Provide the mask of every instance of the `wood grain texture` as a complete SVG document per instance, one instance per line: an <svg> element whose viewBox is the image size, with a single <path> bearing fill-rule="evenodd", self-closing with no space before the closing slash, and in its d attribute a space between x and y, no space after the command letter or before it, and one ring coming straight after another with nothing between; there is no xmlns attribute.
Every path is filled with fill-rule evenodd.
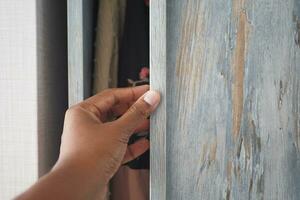
<svg viewBox="0 0 300 200"><path fill-rule="evenodd" d="M68 55L68 59L69 99L69 105L75 104L90 96L91 94L91 85L92 79L91 75L93 62L93 47L94 23L95 19L94 10L95 0L68 0Z"/></svg>
<svg viewBox="0 0 300 200"><path fill-rule="evenodd" d="M295 200L300 198L300 67L299 25L300 17L300 1L296 0L279 1L271 0L231 0L197 0L181 1L160 0L151 2L151 87L161 91L163 98L162 104L157 113L152 117L151 128L151 199L290 199Z"/></svg>
<svg viewBox="0 0 300 200"><path fill-rule="evenodd" d="M157 90L162 93L162 101L160 105L159 104L159 109L151 118L150 124L151 128L151 132L150 139L151 137L150 170L150 199L160 200L166 198L166 128L166 88L166 40L166 2L163 0L158 0L156 1L151 1L150 18L150 59L150 75L151 73L150 80L151 89Z"/></svg>

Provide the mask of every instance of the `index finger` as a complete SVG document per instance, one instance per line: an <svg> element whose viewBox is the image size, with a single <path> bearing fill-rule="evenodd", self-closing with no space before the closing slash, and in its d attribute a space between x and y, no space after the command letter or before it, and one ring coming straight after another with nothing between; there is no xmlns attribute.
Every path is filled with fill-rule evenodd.
<svg viewBox="0 0 300 200"><path fill-rule="evenodd" d="M142 85L142 86L123 88L119 88L109 89L99 93L85 100L86 103L91 104L97 107L101 112L101 113L105 113L109 111L112 107L118 104L128 103L134 101L135 101L146 92L149 90L149 85Z"/></svg>

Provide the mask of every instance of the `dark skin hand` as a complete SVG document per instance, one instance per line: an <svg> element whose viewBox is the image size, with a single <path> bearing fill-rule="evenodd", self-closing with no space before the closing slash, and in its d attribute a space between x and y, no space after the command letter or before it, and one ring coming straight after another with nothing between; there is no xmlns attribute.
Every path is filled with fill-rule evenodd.
<svg viewBox="0 0 300 200"><path fill-rule="evenodd" d="M94 96L72 107L66 112L59 158L53 169L30 188L16 198L20 200L31 199L103 199L110 179L117 171L122 164L134 159L145 152L149 147L149 141L144 138L131 145L127 145L130 136L135 132L149 130L149 121L148 116L155 110L159 103L160 99L159 93L155 91L149 91L149 85L131 88L109 89ZM110 120L116 117L120 117L113 121Z"/></svg>

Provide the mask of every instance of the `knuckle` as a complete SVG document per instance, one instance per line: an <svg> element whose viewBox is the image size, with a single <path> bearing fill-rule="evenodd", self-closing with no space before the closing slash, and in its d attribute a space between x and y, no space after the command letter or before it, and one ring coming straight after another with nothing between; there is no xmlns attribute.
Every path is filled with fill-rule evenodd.
<svg viewBox="0 0 300 200"><path fill-rule="evenodd" d="M129 140L129 134L126 133L126 131L124 131L125 133L120 135L117 140L119 142L122 144L123 144L127 145Z"/></svg>
<svg viewBox="0 0 300 200"><path fill-rule="evenodd" d="M101 109L100 109L94 104L90 102L86 101L87 102L83 102L78 105L78 106L87 111L94 114L98 117L100 117L102 114Z"/></svg>
<svg viewBox="0 0 300 200"><path fill-rule="evenodd" d="M105 89L99 94L103 95L106 95L111 93L113 89L107 88L109 89Z"/></svg>
<svg viewBox="0 0 300 200"><path fill-rule="evenodd" d="M70 106L72 107L68 108L65 114L65 116L68 116L66 117L76 115L78 113L78 109L79 110L77 105L73 105L75 106Z"/></svg>
<svg viewBox="0 0 300 200"><path fill-rule="evenodd" d="M141 105L139 104L134 104L129 108L129 112L144 118L147 118L149 114L149 113L148 109L147 109Z"/></svg>

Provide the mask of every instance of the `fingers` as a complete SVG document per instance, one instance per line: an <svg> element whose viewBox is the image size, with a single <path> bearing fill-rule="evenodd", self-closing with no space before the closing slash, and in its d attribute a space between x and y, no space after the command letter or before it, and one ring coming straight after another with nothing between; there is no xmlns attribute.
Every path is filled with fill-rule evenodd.
<svg viewBox="0 0 300 200"><path fill-rule="evenodd" d="M110 111L113 106L119 104L124 104L129 103L135 101L147 91L149 90L149 85L145 85L141 86L126 88L122 88L110 89L106 90L83 101L83 104L92 105L92 107L95 107L94 111L98 113L95 114L102 115L103 115L109 111Z"/></svg>
<svg viewBox="0 0 300 200"><path fill-rule="evenodd" d="M149 141L146 139L141 139L139 140L133 144L128 146L124 157L122 162L123 164L135 159L136 158L141 155L149 149L150 145Z"/></svg>
<svg viewBox="0 0 300 200"><path fill-rule="evenodd" d="M113 115L116 117L118 117L122 115L129 109L131 105L135 103L136 99L135 101L127 103L119 104L115 106L113 106L111 110Z"/></svg>
<svg viewBox="0 0 300 200"><path fill-rule="evenodd" d="M145 119L155 110L158 105L160 100L160 96L158 92L154 91L148 91L148 92L137 100L120 118L113 122L119 129L120 134L124 134L129 137L139 126L141 126Z"/></svg>
<svg viewBox="0 0 300 200"><path fill-rule="evenodd" d="M150 123L149 119L145 119L144 121L140 123L140 124L134 131L134 133L144 132L149 130Z"/></svg>

